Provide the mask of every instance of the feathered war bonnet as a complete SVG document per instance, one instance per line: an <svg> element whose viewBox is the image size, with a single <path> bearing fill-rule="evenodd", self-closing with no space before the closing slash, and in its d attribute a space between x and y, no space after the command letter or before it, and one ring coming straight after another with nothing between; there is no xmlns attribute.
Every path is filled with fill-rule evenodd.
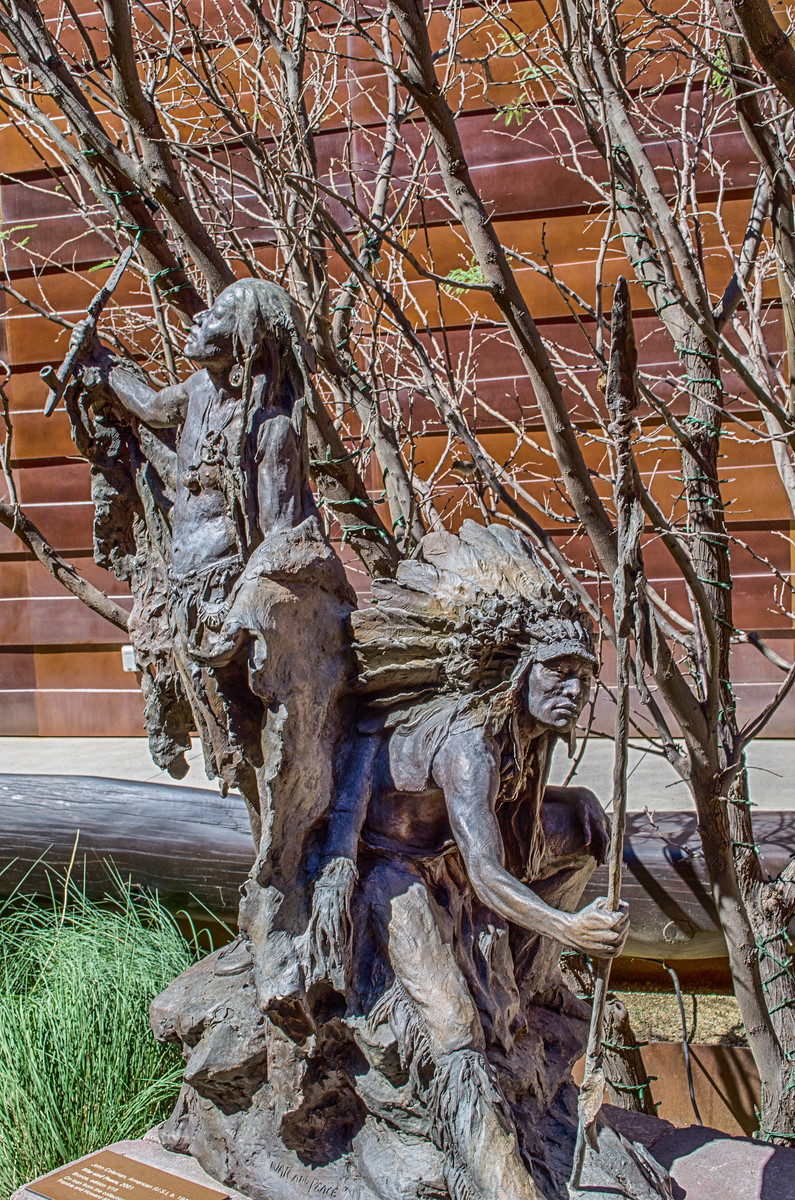
<svg viewBox="0 0 795 1200"><path fill-rule="evenodd" d="M373 581L373 605L351 614L359 672L357 687L372 708L403 710L437 697L461 698L464 708L488 706L488 723L493 729L503 725L520 704L523 683L532 663L573 654L597 667L590 622L573 593L562 587L543 565L528 539L520 532L497 523L484 527L467 519L457 535L445 532L427 534L422 540L417 557L400 563L395 579Z"/></svg>

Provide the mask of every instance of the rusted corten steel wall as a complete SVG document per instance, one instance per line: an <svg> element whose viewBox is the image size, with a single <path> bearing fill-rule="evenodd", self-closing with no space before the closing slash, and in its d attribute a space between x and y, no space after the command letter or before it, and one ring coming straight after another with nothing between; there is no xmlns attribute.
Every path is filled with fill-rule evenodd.
<svg viewBox="0 0 795 1200"><path fill-rule="evenodd" d="M122 634L65 592L6 529L0 528L0 735L130 735L142 733L141 704L135 675L122 672ZM14 427L14 465L20 503L55 547L94 583L123 601L124 589L92 563L92 512L87 465L76 457L62 407L48 420L42 414L45 389L39 378L40 366L61 360L69 333L5 296L0 296L0 355L12 368L9 393ZM541 251L542 233L559 277L586 296L593 294L598 236L589 227L590 189L557 158L543 121L506 130L491 108L470 105L459 119L459 130L477 183L507 241L526 253ZM98 284L107 276L107 248L71 209L41 160L13 127L0 130L0 216L4 231L25 229L26 247L3 246L14 288L35 301L46 300L71 320L79 319ZM785 580L792 573L789 508L768 444L726 440L723 467L732 533L749 548L734 548L736 624L763 634L783 657L793 657L793 624L775 598L780 582L762 561L766 559ZM547 442L516 353L488 328L489 304L485 301L475 328L477 396L495 411L528 417L540 448ZM719 155L726 164L725 219L733 236L743 231L756 173L740 130L724 133ZM574 346L580 335L559 293L538 273L521 268L517 275L543 334ZM373 163L366 130L379 122L371 94L384 82L366 62L351 61L350 105L354 144L363 171ZM736 689L741 716L757 712L779 683L782 674L750 646L735 649ZM644 363L675 370L670 344L650 311L644 292L633 285L636 329ZM440 210L427 209L425 232L439 273L462 267L461 244ZM670 559L658 542L649 541L644 552L650 578L677 608L688 612L681 583L671 577ZM428 470L445 451L446 438L434 416L414 397L414 422L428 421L418 456ZM453 294L442 295L452 356L464 348L471 334L467 313ZM498 461L515 452L514 437L483 411L478 425L488 449ZM672 498L682 490L677 456L652 449L641 462L646 471L669 480ZM526 487L540 496L552 465L544 455L525 447ZM320 160L331 161L351 134L329 126L317 138ZM772 736L795 736L795 707L788 702L779 709L767 729ZM123 303L146 308L148 297L125 278L117 296ZM433 283L416 280L416 295L428 311L439 311ZM589 465L600 470L604 450L596 440L585 444ZM452 468L441 480L451 504L459 486ZM38 267L38 255L58 249L62 266ZM585 430L592 418L574 392L570 399ZM614 278L623 267L617 254L608 261L607 278ZM578 541L551 529L576 557ZM662 163L670 147L652 146L652 159ZM265 265L274 261L271 249L262 243L258 254ZM659 103L676 107L679 95L663 95ZM595 393L596 370L582 376Z"/></svg>

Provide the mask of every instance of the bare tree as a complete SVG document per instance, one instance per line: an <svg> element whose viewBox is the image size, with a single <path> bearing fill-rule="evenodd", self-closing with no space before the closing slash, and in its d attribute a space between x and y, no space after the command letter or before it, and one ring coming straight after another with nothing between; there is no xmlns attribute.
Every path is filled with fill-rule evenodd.
<svg viewBox="0 0 795 1200"><path fill-rule="evenodd" d="M321 502L370 575L388 574L428 528L468 511L519 524L580 594L609 644L617 639L605 604L618 564L612 488L617 451L606 405L592 381L607 370L610 336L605 297L621 270L633 278L633 302L666 344L670 367L641 366L636 384L644 404L623 447L646 522L646 548L662 546L679 589L671 598L637 566L634 729L686 780L696 804L713 894L727 941L736 993L763 1084L762 1131L773 1140L795 1140L795 985L786 932L795 909L795 864L766 879L755 846L744 750L786 700L795 678L795 666L734 620L731 555L745 548L729 519L720 458L728 445L771 454L795 514L795 225L792 201L792 49L763 0L704 0L673 14L648 0L630 13L598 0L565 0L531 29L526 9L486 0L426 9L416 0L367 3L149 5L140 0L99 0L91 21L64 0L46 17L34 0L0 0L2 108L35 151L55 184L110 259L130 239L136 244L136 280L107 317L102 333L163 378L174 377L184 323L239 273L285 281L305 312L320 367L311 430L312 469ZM542 231L533 250L512 245L475 178L462 129L472 109L487 113L495 136L556 157L584 205L595 276L586 296ZM63 247L45 253L31 237L24 281L9 266L3 286L11 302L65 323L49 295L50 266L73 272L84 287L87 266ZM768 706L741 723L732 686L733 647L750 645L782 672ZM477 375L478 351L490 339L515 358L534 395L525 402L488 398ZM725 145L740 130L755 158L740 221ZM577 340L546 338L529 296L564 311ZM769 564L783 611L792 616L790 577ZM676 456L682 487L672 496L665 463ZM39 554L10 495L9 519ZM101 612L102 599L83 590L84 601Z"/></svg>

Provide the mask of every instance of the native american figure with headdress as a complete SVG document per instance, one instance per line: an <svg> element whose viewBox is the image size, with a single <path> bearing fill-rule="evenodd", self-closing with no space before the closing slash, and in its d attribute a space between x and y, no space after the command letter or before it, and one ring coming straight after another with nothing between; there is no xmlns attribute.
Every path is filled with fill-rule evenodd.
<svg viewBox="0 0 795 1200"><path fill-rule="evenodd" d="M590 873L606 854L610 831L603 811L589 790L546 785L555 740L569 740L589 692L596 659L588 620L573 597L553 581L524 536L499 524L484 528L467 520L459 534L433 533L423 539L418 557L400 564L396 579L374 582L372 605L352 615L358 670L357 752L337 797L315 900L314 938L330 962L326 939L343 947L334 978L348 997L348 1024L368 1066L356 1074L356 1091L372 1115L410 1135L422 1129L440 1153L445 1184L453 1200L527 1200L564 1194L575 1108L565 1049L572 1041L565 1017L583 1020L583 1008L562 988L557 963L562 947L604 957L619 953L628 929L627 913L610 914L600 902L574 913ZM352 889L350 944L340 939L333 879L342 887L346 866Z"/></svg>
<svg viewBox="0 0 795 1200"><path fill-rule="evenodd" d="M192 728L199 732L209 775L246 796L257 854L240 902L239 937L176 979L151 1007L156 1036L182 1044L186 1063L181 1099L161 1134L166 1146L193 1154L211 1174L257 1200L539 1200L563 1200L573 1147L576 1101L570 1070L585 1041L587 1009L563 988L556 963L562 948L612 957L625 943L628 919L597 902L575 913L585 882L608 848L607 819L589 790L547 785L553 743L571 739L597 664L587 619L515 530L465 522L459 534L429 533L393 579L373 583L373 603L360 610L322 527L309 487L304 414L313 401L311 353L298 309L283 290L259 280L233 283L196 322L184 349L201 368L183 383L156 391L138 368L96 344L67 400L76 441L92 465L96 557L131 582L130 634L142 676L150 743L156 761L179 775ZM616 1160L626 1196L664 1196L639 1167L638 1189L626 1191L631 1154L620 1148ZM609 1170L591 1197L617 1194Z"/></svg>
<svg viewBox="0 0 795 1200"><path fill-rule="evenodd" d="M152 1007L157 1034L181 1040L187 1056L186 1088L165 1133L167 1145L196 1154L209 1171L261 1200L307 1200L315 1194L373 1200L564 1200L576 1128L576 1093L570 1071L585 1042L589 1009L564 988L556 961L564 947L605 957L619 953L628 930L627 912L610 913L599 902L575 913L584 886L608 845L608 821L587 789L546 785L554 742L570 740L597 665L588 621L572 597L545 571L526 539L508 528L465 523L459 534L428 534L394 579L374 582L372 604L350 615L357 671L347 733L335 767L335 796L308 864L314 887L311 921L296 941L303 979L289 991L278 972L255 914L258 892L243 895L241 926L250 961L247 985L259 1001L254 1013L241 1011L231 979L218 979L214 1005L228 1016L226 1029L185 1004L191 971ZM600 1174L587 1179L592 1200L614 1195L617 1165L626 1196L641 1200L668 1195L645 1160L608 1128L601 1132ZM258 1082L245 1093L229 1054L229 1042Z"/></svg>

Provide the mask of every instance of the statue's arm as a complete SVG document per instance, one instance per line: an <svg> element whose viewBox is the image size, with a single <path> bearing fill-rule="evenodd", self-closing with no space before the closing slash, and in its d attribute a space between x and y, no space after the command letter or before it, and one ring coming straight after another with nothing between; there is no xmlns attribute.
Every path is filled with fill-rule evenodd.
<svg viewBox="0 0 795 1200"><path fill-rule="evenodd" d="M572 949L600 957L612 957L621 951L628 929L627 912L609 913L601 901L596 901L581 912L573 914L552 908L507 871L504 864L504 848L495 810L499 787L499 766L496 748L482 730L470 730L447 738L438 751L433 766L434 779L444 793L451 827L473 887L481 901L505 919L532 931L554 938Z"/></svg>
<svg viewBox="0 0 795 1200"><path fill-rule="evenodd" d="M358 735L342 779L337 788L337 792L329 819L328 832L323 855L324 864L336 859L343 858L356 862L359 842L373 788L373 770L380 743L378 736Z"/></svg>
<svg viewBox="0 0 795 1200"><path fill-rule="evenodd" d="M90 403L92 390L97 389L106 394L108 390L125 409L152 427L172 427L181 424L184 419L189 397L189 382L184 382L158 390L152 388L143 372L133 364L129 364L105 346L95 337L88 352L78 362L79 373ZM80 322L73 330L70 342L70 348L81 344L86 322Z"/></svg>
<svg viewBox="0 0 795 1200"><path fill-rule="evenodd" d="M315 881L310 922L303 939L303 955L307 985L328 979L342 994L347 989L352 961L352 929L350 911L353 890L358 874L356 864L359 842L372 792L372 772L379 744L378 737L364 737L358 739L337 787L321 861L322 870Z"/></svg>
<svg viewBox="0 0 795 1200"><path fill-rule="evenodd" d="M175 427L183 422L189 397L188 382L182 382L156 391L139 372L121 363L115 363L108 373L108 383L112 392L125 409L153 428Z"/></svg>
<svg viewBox="0 0 795 1200"><path fill-rule="evenodd" d="M504 867L504 848L495 809L499 786L499 768L496 750L479 729L447 738L438 751L433 766L434 779L444 794L453 835L460 851L472 885L480 900L506 919L533 930L567 942L565 914L552 908L512 876Z"/></svg>

